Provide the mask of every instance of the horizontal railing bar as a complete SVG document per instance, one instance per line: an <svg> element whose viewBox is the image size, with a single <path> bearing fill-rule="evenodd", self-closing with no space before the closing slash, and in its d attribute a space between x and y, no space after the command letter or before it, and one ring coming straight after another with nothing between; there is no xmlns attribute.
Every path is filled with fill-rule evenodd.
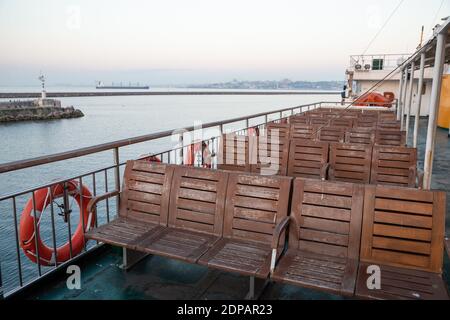
<svg viewBox="0 0 450 320"><path fill-rule="evenodd" d="M170 136L174 132L193 131L197 128L194 125L189 127L174 129L135 137L97 145L59 153L39 157L16 161L5 163L0 165L0 173L4 173L18 170L40 165L51 163L92 154L126 146L158 139ZM205 124L202 125L202 128L209 128L221 125L228 124L245 120L259 117L289 110L315 104L307 104L305 105L285 108L273 111L260 113L247 116L239 117L227 120L217 121Z"/></svg>
<svg viewBox="0 0 450 320"><path fill-rule="evenodd" d="M99 173L108 170L110 170L116 167L115 165L112 165L107 167L99 169L67 178L56 180L40 185L31 187L25 190L4 195L0 197L0 201L2 201L11 198L15 196L19 196L28 193L33 192L39 189L43 188L47 188L57 184L68 182L72 180L78 179L81 177L86 177L94 173ZM126 162L123 162L118 165L121 166L126 164Z"/></svg>
<svg viewBox="0 0 450 320"><path fill-rule="evenodd" d="M71 177L53 181L40 185L31 187L19 192L14 192L4 195L0 196L0 201L2 201L41 189L42 188L47 188L57 184L68 182L68 181L78 179L81 177L86 177L91 175L116 168L116 165L113 164L109 166L104 167L87 172L82 173ZM148 157L161 155L173 151L177 151L199 142L207 141L221 137L219 136L213 136L201 141L194 142L181 146L167 150L162 151L150 154L145 154L135 159L143 159ZM259 126L265 125L265 121L260 123L256 124L249 127L230 132L230 134L234 133L251 128ZM119 167L125 165L127 161L119 162ZM289 118L289 115L278 119L277 120ZM294 107L293 109L301 108L305 106ZM276 111L272 113L277 113Z"/></svg>

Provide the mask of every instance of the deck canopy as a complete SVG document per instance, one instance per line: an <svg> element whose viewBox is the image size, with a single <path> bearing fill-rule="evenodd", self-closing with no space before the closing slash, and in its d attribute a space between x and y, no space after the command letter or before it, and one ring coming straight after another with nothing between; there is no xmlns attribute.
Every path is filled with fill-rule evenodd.
<svg viewBox="0 0 450 320"><path fill-rule="evenodd" d="M433 37L428 41L409 58L405 61L403 65L409 65L413 62L415 62L415 69L418 70L420 69L420 64L421 54L425 52L425 68L434 67L435 63L437 42L437 38L439 34L444 34L446 39L445 43L446 43L444 58L446 63L450 63L450 17L447 17L445 21L440 25L438 25L434 31Z"/></svg>

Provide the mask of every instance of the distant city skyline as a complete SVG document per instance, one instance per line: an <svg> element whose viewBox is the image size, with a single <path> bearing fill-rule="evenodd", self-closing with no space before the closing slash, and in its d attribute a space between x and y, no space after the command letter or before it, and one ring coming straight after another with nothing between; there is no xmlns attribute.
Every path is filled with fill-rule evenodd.
<svg viewBox="0 0 450 320"><path fill-rule="evenodd" d="M350 54L373 53L413 53L419 42L421 25L425 25L425 40L431 36L431 29L444 17L450 15L450 1L434 0L406 0L367 50L369 44L400 2L390 0L301 1L297 0L261 1L251 0L243 1L231 0L224 2L200 0L138 1L97 0L64 1L50 0L33 1L21 0L0 0L0 37L2 44L0 55L0 86L37 85L41 70L46 76L48 85L94 85L96 81L111 82L139 82L151 85L178 85L225 82L235 79L253 81L291 79L297 81L343 81Z"/></svg>

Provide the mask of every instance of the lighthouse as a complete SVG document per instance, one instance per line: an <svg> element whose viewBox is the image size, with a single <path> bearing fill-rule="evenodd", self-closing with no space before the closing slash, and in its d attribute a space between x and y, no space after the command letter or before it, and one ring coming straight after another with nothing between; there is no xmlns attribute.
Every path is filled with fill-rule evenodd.
<svg viewBox="0 0 450 320"><path fill-rule="evenodd" d="M45 82L45 78L43 74L41 74L38 79L41 81L41 85L42 89L41 94L41 99L46 99Z"/></svg>

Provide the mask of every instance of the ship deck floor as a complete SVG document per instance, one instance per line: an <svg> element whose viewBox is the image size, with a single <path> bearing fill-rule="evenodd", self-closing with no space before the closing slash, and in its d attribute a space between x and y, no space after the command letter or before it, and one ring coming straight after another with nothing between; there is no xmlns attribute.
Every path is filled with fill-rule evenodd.
<svg viewBox="0 0 450 320"><path fill-rule="evenodd" d="M24 298L45 300L50 299L172 299L243 299L248 291L249 278L230 273L215 271L202 266L189 264L175 260L156 256L148 256L128 271L121 270L119 266L122 261L120 249L107 246L97 254L89 255L78 263L81 269L82 285L80 290L69 290L66 286L67 274L63 273L54 276L43 285L38 285L23 293ZM447 130L437 128L437 132L433 174L433 189L445 190L450 200L450 140ZM345 299L341 297L299 287L275 283L271 283L264 292L261 299ZM419 168L423 168L423 157L427 125L427 119L420 119L419 152ZM444 277L450 289L450 259L445 255L444 264ZM450 201L447 201L447 208L446 231L450 234Z"/></svg>

